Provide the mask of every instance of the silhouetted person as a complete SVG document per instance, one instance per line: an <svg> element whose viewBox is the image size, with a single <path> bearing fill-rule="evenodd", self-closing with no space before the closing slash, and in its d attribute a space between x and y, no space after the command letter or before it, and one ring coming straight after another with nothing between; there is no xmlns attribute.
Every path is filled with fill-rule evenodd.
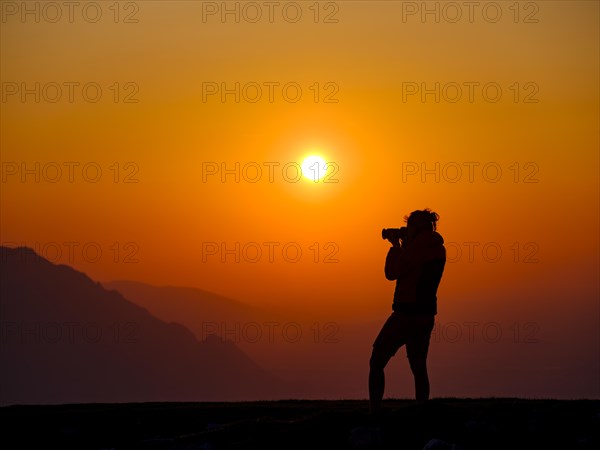
<svg viewBox="0 0 600 450"><path fill-rule="evenodd" d="M446 252L442 236L435 231L439 215L426 209L414 211L404 219L407 223L406 234L402 239L397 235L388 235L384 236L393 244L387 255L385 266L385 275L388 280L396 280L392 313L383 326L374 343L370 362L369 385L370 407L372 414L380 411L385 384L384 368L402 345L406 345L406 350L411 370L414 376L416 399L419 404L428 400L430 390L426 362L430 338L434 323L434 317L437 313L437 289L443 273L446 259Z"/></svg>

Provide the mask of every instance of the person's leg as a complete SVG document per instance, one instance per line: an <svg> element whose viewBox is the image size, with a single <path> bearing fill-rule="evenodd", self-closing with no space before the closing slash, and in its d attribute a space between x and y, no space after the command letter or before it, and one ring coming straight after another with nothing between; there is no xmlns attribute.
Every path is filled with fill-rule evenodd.
<svg viewBox="0 0 600 450"><path fill-rule="evenodd" d="M409 361L414 378L416 400L418 404L425 403L429 399L430 389L426 361L426 357L419 357L417 358L410 358Z"/></svg>
<svg viewBox="0 0 600 450"><path fill-rule="evenodd" d="M392 355L385 351L382 347L374 346L370 360L369 381L368 379L369 388L370 410L371 414L376 414L380 412L385 388L385 377L384 370Z"/></svg>
<svg viewBox="0 0 600 450"><path fill-rule="evenodd" d="M394 356L400 346L404 344L405 340L402 331L402 317L396 313L392 313L382 327L373 345L372 354L370 360L369 383L370 411L374 414L380 412L385 386L385 380L384 369L392 356Z"/></svg>
<svg viewBox="0 0 600 450"><path fill-rule="evenodd" d="M433 316L429 317L417 316L413 318L411 334L406 344L407 354L411 370L414 376L415 394L416 400L418 404L424 403L429 399L430 391L430 386L427 368L427 357L431 333L433 329L434 321Z"/></svg>

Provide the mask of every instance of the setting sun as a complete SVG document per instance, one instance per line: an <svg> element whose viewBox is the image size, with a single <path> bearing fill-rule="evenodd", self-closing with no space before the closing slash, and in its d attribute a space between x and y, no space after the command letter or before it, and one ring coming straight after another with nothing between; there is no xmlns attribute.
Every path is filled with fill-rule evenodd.
<svg viewBox="0 0 600 450"><path fill-rule="evenodd" d="M302 174L304 177L312 181L317 182L323 178L327 172L328 168L328 164L321 156L315 155L310 155L304 159L301 166Z"/></svg>

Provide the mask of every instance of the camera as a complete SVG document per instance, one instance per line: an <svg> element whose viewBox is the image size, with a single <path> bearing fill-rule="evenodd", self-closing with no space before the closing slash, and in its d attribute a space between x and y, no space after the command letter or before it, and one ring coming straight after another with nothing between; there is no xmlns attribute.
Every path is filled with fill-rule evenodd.
<svg viewBox="0 0 600 450"><path fill-rule="evenodd" d="M387 240L406 240L408 236L407 227L403 227L399 228L386 228L382 229L382 239Z"/></svg>

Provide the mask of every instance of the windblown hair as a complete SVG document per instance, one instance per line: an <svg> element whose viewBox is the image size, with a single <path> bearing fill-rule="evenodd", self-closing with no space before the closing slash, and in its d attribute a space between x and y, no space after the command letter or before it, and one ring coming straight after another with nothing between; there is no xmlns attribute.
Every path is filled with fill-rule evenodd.
<svg viewBox="0 0 600 450"><path fill-rule="evenodd" d="M410 213L410 215L404 217L405 222L410 225L415 225L419 229L430 229L431 231L435 231L437 222L439 219L439 215L427 208L423 210L416 210Z"/></svg>

